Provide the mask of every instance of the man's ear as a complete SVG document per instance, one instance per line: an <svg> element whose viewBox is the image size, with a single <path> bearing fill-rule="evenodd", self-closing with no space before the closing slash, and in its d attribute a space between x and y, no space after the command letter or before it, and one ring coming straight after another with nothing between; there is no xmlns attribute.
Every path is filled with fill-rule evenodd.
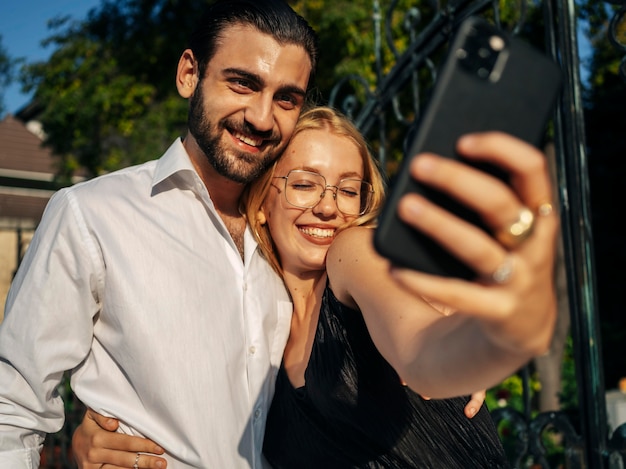
<svg viewBox="0 0 626 469"><path fill-rule="evenodd" d="M198 82L198 75L197 62L191 49L186 49L181 56L179 60L176 77L176 83L177 89L181 97L186 98L190 98L194 92Z"/></svg>

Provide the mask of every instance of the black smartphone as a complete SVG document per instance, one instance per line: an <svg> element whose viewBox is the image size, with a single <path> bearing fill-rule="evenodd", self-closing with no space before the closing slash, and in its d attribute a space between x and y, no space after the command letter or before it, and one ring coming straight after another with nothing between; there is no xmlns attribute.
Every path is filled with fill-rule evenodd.
<svg viewBox="0 0 626 469"><path fill-rule="evenodd" d="M561 87L561 73L557 64L521 39L505 33L481 18L471 17L462 22L453 40L424 113L412 130L404 159L395 178L390 185L390 193L380 216L374 239L375 249L396 264L433 274L471 279L476 276L475 272L429 237L401 221L397 215L396 208L399 199L408 192L420 193L448 210L488 231L476 213L438 191L419 184L409 175L408 166L414 155L426 151L456 159L455 145L458 138L466 133L495 130L506 132L539 147L543 142L547 125ZM508 174L494 167L484 165L480 168L506 180Z"/></svg>

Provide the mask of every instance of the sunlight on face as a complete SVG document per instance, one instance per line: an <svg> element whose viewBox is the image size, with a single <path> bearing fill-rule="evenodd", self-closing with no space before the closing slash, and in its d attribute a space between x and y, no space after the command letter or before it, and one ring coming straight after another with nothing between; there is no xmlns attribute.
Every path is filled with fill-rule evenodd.
<svg viewBox="0 0 626 469"><path fill-rule="evenodd" d="M247 183L255 179L279 155L291 136L303 105L311 69L311 61L303 47L293 44L281 44L272 37L249 26L235 25L224 30L220 46L208 64L202 79L190 99L189 130L207 160L218 173L235 182Z"/></svg>
<svg viewBox="0 0 626 469"><path fill-rule="evenodd" d="M298 208L288 203L285 197L285 179L281 179L292 170L304 170L318 173L324 177L328 185L336 186L343 179L362 179L364 170L361 156L355 143L348 137L331 134L328 130L311 130L302 131L293 138L277 165L271 188L263 206L270 232L278 250L285 273L301 275L307 272L325 270L325 259L328 248L332 242L337 228L355 217L342 214L337 208L334 196L335 188L329 188L314 208Z"/></svg>

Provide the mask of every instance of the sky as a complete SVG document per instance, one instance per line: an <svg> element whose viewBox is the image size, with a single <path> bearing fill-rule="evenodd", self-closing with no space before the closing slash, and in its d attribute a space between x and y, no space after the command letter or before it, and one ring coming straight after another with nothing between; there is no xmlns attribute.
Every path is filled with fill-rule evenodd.
<svg viewBox="0 0 626 469"><path fill-rule="evenodd" d="M50 36L52 32L47 27L48 20L59 16L70 15L73 19L80 20L85 19L89 10L100 5L100 0L20 0L14 1L0 0L0 34L2 38L2 45L8 55L12 58L24 57L28 62L46 60L52 52L51 48L44 49L41 45L41 41ZM20 86L15 84L5 90L4 101L7 111L14 114L29 102L31 96L20 93Z"/></svg>

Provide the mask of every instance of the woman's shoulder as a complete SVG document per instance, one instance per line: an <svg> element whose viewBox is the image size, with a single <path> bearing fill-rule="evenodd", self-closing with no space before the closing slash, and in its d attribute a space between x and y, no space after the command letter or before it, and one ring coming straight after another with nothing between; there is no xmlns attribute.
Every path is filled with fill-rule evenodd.
<svg viewBox="0 0 626 469"><path fill-rule="evenodd" d="M349 267L352 263L356 263L368 261L375 253L373 245L373 229L361 226L347 228L340 232L333 241L327 253L326 266L330 276L332 270L338 269L342 270Z"/></svg>
<svg viewBox="0 0 626 469"><path fill-rule="evenodd" d="M369 248L372 247L372 239L374 231L372 227L358 226L350 227L343 230L336 236L329 250L329 255L331 251L340 252L347 249L352 253L356 252L357 248L365 247Z"/></svg>
<svg viewBox="0 0 626 469"><path fill-rule="evenodd" d="M339 233L328 250L326 262L328 277L334 293L341 302L351 307L355 305L349 292L354 281L359 281L361 276L375 267L372 263L377 261L373 245L373 228L359 226L348 228Z"/></svg>

